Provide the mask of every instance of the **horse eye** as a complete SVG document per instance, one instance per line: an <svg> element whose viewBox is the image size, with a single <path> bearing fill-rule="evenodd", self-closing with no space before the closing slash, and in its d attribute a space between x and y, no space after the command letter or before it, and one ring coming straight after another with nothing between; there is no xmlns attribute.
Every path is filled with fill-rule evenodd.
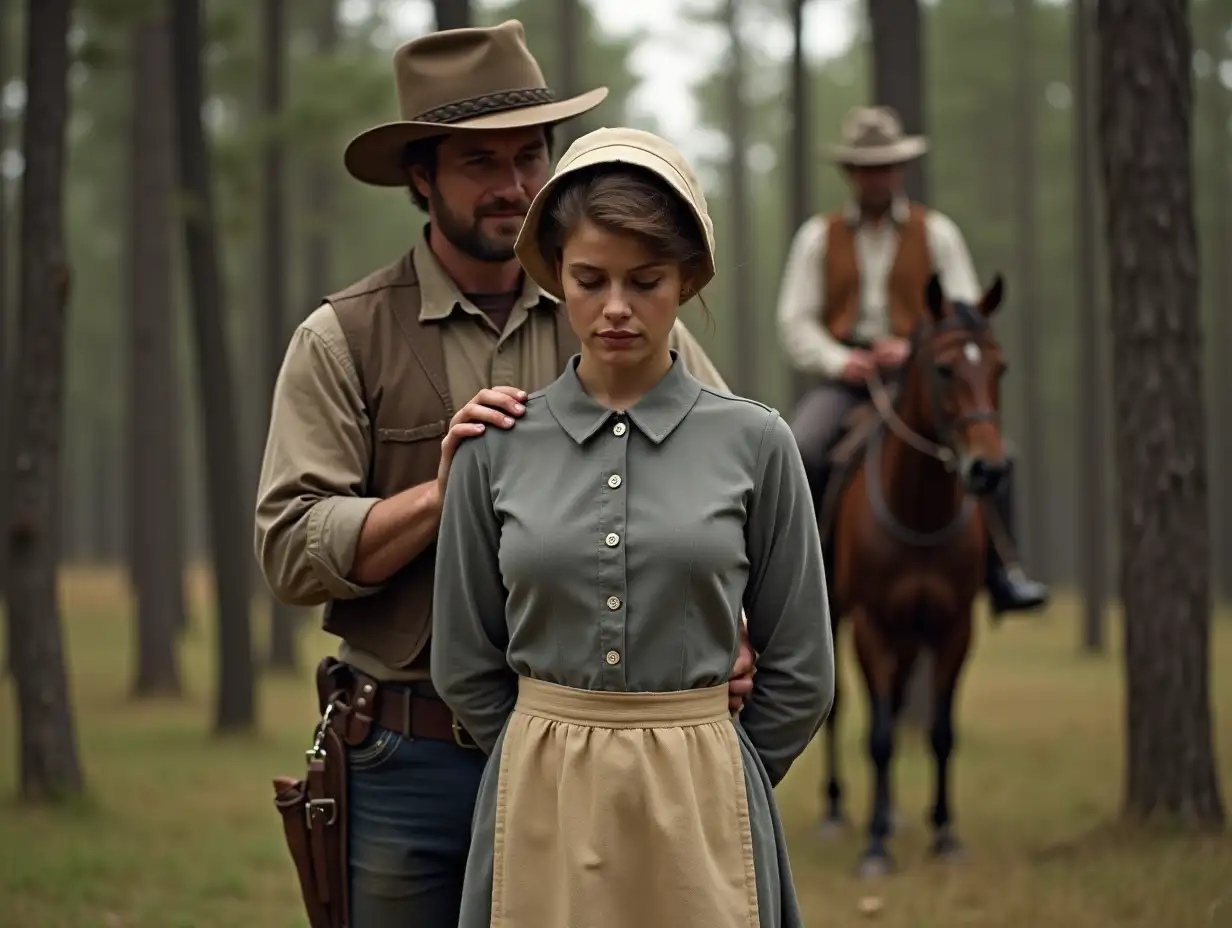
<svg viewBox="0 0 1232 928"><path fill-rule="evenodd" d="M947 380L952 378L954 373L954 369L951 365L945 364L947 365L937 365L936 370L939 376L943 379Z"/></svg>

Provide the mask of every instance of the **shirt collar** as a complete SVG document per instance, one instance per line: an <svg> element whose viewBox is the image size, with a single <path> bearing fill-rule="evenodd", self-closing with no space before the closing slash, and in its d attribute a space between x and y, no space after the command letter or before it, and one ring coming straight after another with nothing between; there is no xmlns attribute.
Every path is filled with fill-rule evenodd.
<svg viewBox="0 0 1232 928"><path fill-rule="evenodd" d="M462 293L458 286L442 266L428 244L429 225L425 225L412 253L412 261L420 287L421 298L420 321L440 321L448 319L459 307L472 314L481 312ZM557 300L534 283L528 275L522 274L522 292L513 309L531 309L542 303L555 309Z"/></svg>
<svg viewBox="0 0 1232 928"><path fill-rule="evenodd" d="M632 407L627 412L628 418L654 444L661 444L683 420L695 404L701 392L701 385L686 369L677 352L671 350L673 365L662 379ZM545 395L549 410L558 423L576 443L583 444L618 413L614 410L604 407L586 393L575 371L579 356L573 356L562 376L546 388Z"/></svg>
<svg viewBox="0 0 1232 928"><path fill-rule="evenodd" d="M890 217L894 223L901 226L908 220L910 213L910 202L906 196L901 194L894 197L890 209ZM854 227L861 223L862 215L858 204L854 201L848 201L844 207L843 214L848 224Z"/></svg>

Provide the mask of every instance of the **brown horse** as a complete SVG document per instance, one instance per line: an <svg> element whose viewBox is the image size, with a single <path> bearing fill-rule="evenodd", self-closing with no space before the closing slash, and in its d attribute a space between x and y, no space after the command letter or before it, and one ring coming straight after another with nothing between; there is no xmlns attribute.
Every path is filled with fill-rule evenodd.
<svg viewBox="0 0 1232 928"><path fill-rule="evenodd" d="M987 540L983 511L975 499L993 491L1008 466L998 416L998 383L1005 366L989 320L1001 302L1003 286L999 275L977 305L946 302L935 274L925 291L929 316L913 332L911 354L901 370L896 401L880 393L882 422L868 441L861 464L842 491L834 530L833 625L837 634L838 616L850 616L856 653L870 702L869 754L875 769L872 810L859 871L871 877L888 871L893 863L886 843L891 831L890 770L894 744L894 728L914 662L923 648L934 653L931 745L936 765L932 852L939 856L954 856L961 848L952 830L948 770L954 743L953 706L957 684L971 642L973 602L982 586ZM827 725L829 823L843 821L835 744L836 700Z"/></svg>

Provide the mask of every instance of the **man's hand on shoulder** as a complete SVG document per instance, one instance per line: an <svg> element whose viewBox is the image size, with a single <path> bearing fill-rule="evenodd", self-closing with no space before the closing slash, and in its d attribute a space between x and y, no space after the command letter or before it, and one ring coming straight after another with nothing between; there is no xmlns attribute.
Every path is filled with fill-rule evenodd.
<svg viewBox="0 0 1232 928"><path fill-rule="evenodd" d="M442 441L442 450L437 480L440 498L443 500L452 461L458 447L464 439L481 435L488 424L507 429L525 412L526 391L508 386L498 386L479 391L472 399L456 412L450 421L449 429Z"/></svg>

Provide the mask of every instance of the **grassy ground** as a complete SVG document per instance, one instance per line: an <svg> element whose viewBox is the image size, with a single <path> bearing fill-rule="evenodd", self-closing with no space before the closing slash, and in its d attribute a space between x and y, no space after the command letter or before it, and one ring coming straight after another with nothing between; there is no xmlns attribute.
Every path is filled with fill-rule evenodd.
<svg viewBox="0 0 1232 928"><path fill-rule="evenodd" d="M1175 928L1232 925L1232 837L1186 838L1162 832L1124 832L1112 826L1121 796L1121 690L1118 658L1082 659L1075 655L1075 616L1060 606L1042 622L1021 621L981 632L961 697L955 791L957 824L969 851L966 865L937 865L926 860L930 763L919 737L901 738L896 778L901 814L897 875L871 887L852 878L860 843L859 831L828 843L817 836L820 748L813 746L779 790L797 884L811 925L833 928L869 923L905 928L948 926ZM0 923L25 928L303 928L300 903L271 798L271 776L300 773L314 700L307 677L263 682L260 737L219 740L209 738L212 637L195 632L184 651L189 696L181 703L134 705L126 699L130 637L126 602L116 577L76 573L65 589L73 688L90 800L60 812L13 806L15 719L8 686L0 697ZM861 824L867 805L863 706L849 698L845 713L845 757L852 811ZM1215 672L1215 701L1225 797L1232 802L1232 675ZM1232 622L1218 622L1214 667L1232 668ZM305 638L304 654L323 655L329 641L315 633ZM874 914L862 913L870 897L880 906ZM856 679L847 663L843 680Z"/></svg>

